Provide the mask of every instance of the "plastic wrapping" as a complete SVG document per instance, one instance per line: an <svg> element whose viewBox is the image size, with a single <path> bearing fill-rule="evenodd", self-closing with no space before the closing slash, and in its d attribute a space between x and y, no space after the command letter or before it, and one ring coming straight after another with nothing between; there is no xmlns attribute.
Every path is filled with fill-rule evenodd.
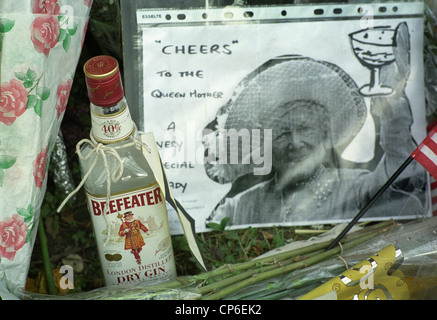
<svg viewBox="0 0 437 320"><path fill-rule="evenodd" d="M345 258L357 261L359 256L363 257L366 253L375 252L386 246L390 245L394 246L402 251L403 258L402 262L398 265L398 270L403 273L409 288L410 299L415 300L437 299L437 216L423 221L412 222L402 225L398 229L394 230L386 235L380 237L353 252L349 253Z"/></svg>
<svg viewBox="0 0 437 320"><path fill-rule="evenodd" d="M339 300L405 300L410 298L409 290L403 273L397 269L403 258L401 249L396 249L392 244L385 247L367 259L342 272L339 276L334 277L319 287L307 293L298 299L305 300L310 300L333 295Z"/></svg>
<svg viewBox="0 0 437 320"><path fill-rule="evenodd" d="M178 200L196 220L196 232L208 231L208 223L219 223L225 219L232 228L296 225L326 224L350 221L398 168L426 135L426 123L423 78L423 1L326 3L309 5L270 4L265 6L253 5L248 1L242 6L196 6L169 8L164 1L160 9L145 1L122 1L125 76L127 99L139 110L131 110L141 130L154 132L164 166ZM431 215L426 172L418 163L412 162L362 220L411 219ZM171 234L181 233L173 212L169 210ZM370 49L378 57L377 49L382 59L369 64L364 56ZM368 89L368 84L375 83L377 78L381 82L377 92ZM356 43L364 43L366 38L370 40L363 48ZM304 119L308 119L303 126L297 125ZM300 145L305 138L306 148Z"/></svg>
<svg viewBox="0 0 437 320"><path fill-rule="evenodd" d="M92 1L61 0L57 1L7 1L0 2L0 96L0 233L2 240L0 244L0 296L4 298L5 282L9 281L19 286L24 286L39 221L40 208L46 192L48 163L56 144L59 128L64 116L73 80L87 28L89 13ZM61 159L60 165L65 166Z"/></svg>
<svg viewBox="0 0 437 320"><path fill-rule="evenodd" d="M199 299L201 295L195 289L189 288L165 288L165 281L163 287L159 289L159 285L154 285L153 289L149 289L150 284L144 285L146 284L140 282L134 285L126 286L122 285L112 286L108 286L96 289L86 292L74 293L64 296L53 296L28 292L24 290L15 292L15 294L23 300L94 300L195 300Z"/></svg>
<svg viewBox="0 0 437 320"><path fill-rule="evenodd" d="M101 287L89 291L73 292L68 293L68 289L57 295L52 295L36 292L32 292L21 287L13 283L6 281L10 296L5 296L5 298L11 298L23 300L198 300L201 296L197 289L188 285L184 286L174 287L174 282L169 281L155 280L156 281L139 282L127 285L121 284ZM60 281L67 285L67 281L63 277Z"/></svg>
<svg viewBox="0 0 437 320"><path fill-rule="evenodd" d="M51 166L51 170L53 177L53 181L59 193L66 197L74 188L74 183L73 179L72 174L69 167L66 149L61 131L57 134L55 145L50 159Z"/></svg>
<svg viewBox="0 0 437 320"><path fill-rule="evenodd" d="M317 299L330 300L373 299L371 298L398 300L424 300L437 299L437 217L411 222L399 225L388 232L354 248L350 251L345 251L337 257L318 264L289 274L271 281L249 287L232 295L229 299L260 299L264 300L277 299ZM370 271L373 264L378 267L378 271L371 274Z"/></svg>

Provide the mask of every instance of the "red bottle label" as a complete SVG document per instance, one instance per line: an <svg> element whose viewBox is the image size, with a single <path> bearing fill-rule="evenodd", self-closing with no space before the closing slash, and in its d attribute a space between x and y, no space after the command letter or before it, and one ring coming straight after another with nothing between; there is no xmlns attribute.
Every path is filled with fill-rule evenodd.
<svg viewBox="0 0 437 320"><path fill-rule="evenodd" d="M95 106L107 107L115 105L123 98L124 92L121 80L119 68L117 60L108 56L97 56L87 61L84 66L84 70L89 99Z"/></svg>

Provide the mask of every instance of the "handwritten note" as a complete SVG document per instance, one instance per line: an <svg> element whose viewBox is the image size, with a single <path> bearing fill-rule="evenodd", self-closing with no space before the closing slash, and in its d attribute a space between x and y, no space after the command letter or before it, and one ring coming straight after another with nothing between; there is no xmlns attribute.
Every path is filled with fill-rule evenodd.
<svg viewBox="0 0 437 320"><path fill-rule="evenodd" d="M220 201L231 189L231 183L219 181L220 172L213 172L218 153L214 141L217 137L215 129L226 121L226 109L250 80L251 73L269 60L282 56L299 55L331 63L338 66L354 79L359 87L369 82L369 73L357 59L352 51L349 34L364 27L395 26L402 22L408 23L411 39L411 48L422 48L423 7L414 2L385 7L386 12L378 11L377 5L366 5L367 10L359 12L359 5L325 5L318 14L312 6L253 8L251 16L254 20L248 21L247 9L236 9L234 21L224 15L224 10L187 10L183 13L161 10L138 10L137 18L142 28L142 84L144 127L140 130L153 132L174 196L196 220L196 231L206 231L205 221ZM407 87L410 103L414 107L412 133L418 141L423 139L425 123L423 93L423 75L421 50L411 50L411 61L412 69ZM375 132L372 120L369 115L362 130L348 148L352 152L345 156L351 161L366 161L373 156ZM268 150L265 144L260 146L264 157L246 159L250 170L255 167L268 169L268 158L264 156ZM254 132L250 132L250 138L245 140L244 132L239 131L240 151L247 145L254 146ZM169 208L172 233L180 233L176 217ZM264 130L257 134L265 139L270 132ZM294 10L301 10L294 15L289 14ZM246 161L240 157L238 161Z"/></svg>

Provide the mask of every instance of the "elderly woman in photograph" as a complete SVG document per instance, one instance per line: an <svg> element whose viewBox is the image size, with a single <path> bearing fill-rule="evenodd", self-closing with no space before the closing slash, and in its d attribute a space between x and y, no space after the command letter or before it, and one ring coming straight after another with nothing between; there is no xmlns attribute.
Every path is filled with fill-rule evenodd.
<svg viewBox="0 0 437 320"><path fill-rule="evenodd" d="M417 146L410 131L413 120L408 100L404 91L409 72L409 53L408 30L403 30L404 38L399 38L395 64L383 71L389 75L385 78L395 90L390 96L371 97L370 113L375 122L377 144L374 159L365 166L345 161L341 155L363 126L367 115L367 107L355 83L348 74L334 64L299 56L286 56L271 60L244 80L238 93L221 112L224 129L272 129L272 141L262 141L272 145L272 174L262 177L255 177L252 172L253 166L240 164L223 164L219 167L207 166L207 173L219 183L232 183L232 188L228 194L217 206L206 222L219 222L224 218L230 218L228 225L332 223L352 219L395 171ZM426 174L421 166L413 162L365 215L372 218L425 215L427 211L426 192Z"/></svg>

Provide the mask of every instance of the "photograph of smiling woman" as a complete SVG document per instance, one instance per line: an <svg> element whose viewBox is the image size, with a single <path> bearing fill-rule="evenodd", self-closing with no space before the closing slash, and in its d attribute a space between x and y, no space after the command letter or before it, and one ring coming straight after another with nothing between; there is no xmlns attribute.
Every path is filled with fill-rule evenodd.
<svg viewBox="0 0 437 320"><path fill-rule="evenodd" d="M230 218L228 225L240 226L244 225L333 223L351 219L409 155L416 145L410 131L412 116L410 107L404 91L405 82L408 78L408 68L389 68L385 70L387 78L401 79L396 92L388 96L371 98L370 113L375 120L378 139L375 143L383 150L367 163L349 163L342 158L342 153L363 126L367 113L367 107L353 79L337 65L303 56L287 56L273 59L254 73L236 98L227 106L224 128L271 128L273 133L272 142L272 173L263 179L250 173L247 166L225 164L220 169L222 181L232 182L233 188L220 202L205 222L219 222L224 218ZM419 165L412 164L367 214L368 218L380 218L403 215L425 215L428 209L425 192L426 174ZM404 55L400 60L405 61L409 47L401 41L397 55Z"/></svg>

